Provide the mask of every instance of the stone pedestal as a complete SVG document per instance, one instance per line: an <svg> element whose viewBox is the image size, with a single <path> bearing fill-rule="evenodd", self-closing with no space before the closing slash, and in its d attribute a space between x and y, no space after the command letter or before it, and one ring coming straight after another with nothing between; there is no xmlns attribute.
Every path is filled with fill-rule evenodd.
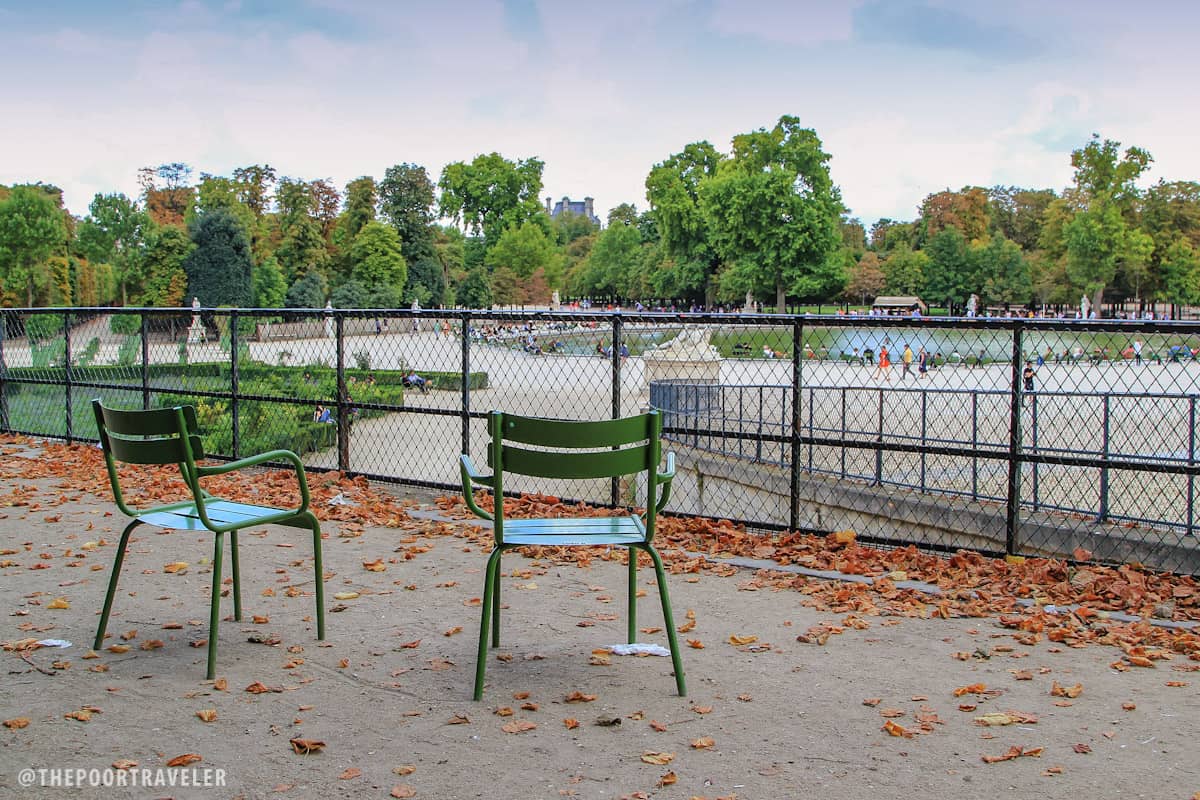
<svg viewBox="0 0 1200 800"><path fill-rule="evenodd" d="M709 332L698 328L685 331L675 338L643 353L644 379L648 387L651 382L671 380L699 383L719 383L722 358L716 348L709 344Z"/></svg>
<svg viewBox="0 0 1200 800"><path fill-rule="evenodd" d="M187 344L205 343L206 339L206 334L205 329L198 316L195 316L188 330L187 337Z"/></svg>

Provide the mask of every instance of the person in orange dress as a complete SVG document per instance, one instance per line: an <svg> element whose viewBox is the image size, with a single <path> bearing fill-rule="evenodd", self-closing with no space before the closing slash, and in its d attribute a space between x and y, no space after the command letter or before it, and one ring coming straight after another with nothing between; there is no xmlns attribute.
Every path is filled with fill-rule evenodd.
<svg viewBox="0 0 1200 800"><path fill-rule="evenodd" d="M872 377L874 378L882 375L885 381L890 382L890 358L888 349L886 345L881 345L878 355L877 365Z"/></svg>

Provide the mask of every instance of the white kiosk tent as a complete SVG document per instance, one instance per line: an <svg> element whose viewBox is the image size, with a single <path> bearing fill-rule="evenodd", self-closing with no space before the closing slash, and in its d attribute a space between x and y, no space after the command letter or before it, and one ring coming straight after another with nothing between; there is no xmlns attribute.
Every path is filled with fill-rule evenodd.
<svg viewBox="0 0 1200 800"><path fill-rule="evenodd" d="M872 304L872 311L879 314L890 315L906 315L918 311L923 315L927 315L927 306L918 296L878 296Z"/></svg>

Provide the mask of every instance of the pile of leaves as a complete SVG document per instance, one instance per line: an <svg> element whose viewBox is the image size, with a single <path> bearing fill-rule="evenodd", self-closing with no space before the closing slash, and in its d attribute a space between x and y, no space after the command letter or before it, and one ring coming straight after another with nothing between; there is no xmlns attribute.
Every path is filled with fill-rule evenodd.
<svg viewBox="0 0 1200 800"><path fill-rule="evenodd" d="M111 500L111 492L102 451L95 445L53 443L9 435L0 437L0 455L17 456L0 459L0 475L11 487L3 497L14 505L26 505L39 490L28 481L59 478L59 503L72 499L69 493L84 493ZM354 526L395 527L409 519L401 501L372 487L365 478L347 476L339 472L308 474L311 509L321 521L336 521ZM299 505L299 491L294 472L289 469L252 469L202 479L202 486L216 496L243 503L283 508ZM120 465L119 474L126 501L134 508L190 499L191 495L176 467ZM41 451L38 458L22 457L18 454L31 447Z"/></svg>
<svg viewBox="0 0 1200 800"><path fill-rule="evenodd" d="M759 569L741 589L794 590L806 595L806 605L835 613L919 617L999 617L1000 624L1013 629L1018 640L1029 645L1042 639L1071 646L1101 644L1119 647L1127 654L1122 664L1149 666L1167 651L1188 654L1200 662L1200 627L1163 627L1144 621L1122 621L1111 616L1112 612L1147 618L1157 617L1183 622L1200 620L1200 587L1194 577L1148 571L1136 566L1079 565L1061 559L1031 558L1014 563L963 550L948 557L922 552L914 546L885 550L862 545L851 530L821 535L787 532L775 534L753 533L727 520L660 516L655 543L672 573L706 573L729 577L740 572L726 561L737 556L866 578L860 582L828 581L780 570ZM564 502L553 496L533 494L503 500L506 517L609 516L626 512ZM625 548L540 548L524 548L525 555L561 562L625 558ZM471 516L460 496L439 498L439 508L454 516ZM475 499L480 508L492 510L492 496L481 492ZM906 584L908 580L938 587L934 593ZM1075 557L1083 561L1091 554L1077 550ZM811 639L823 641L829 632Z"/></svg>

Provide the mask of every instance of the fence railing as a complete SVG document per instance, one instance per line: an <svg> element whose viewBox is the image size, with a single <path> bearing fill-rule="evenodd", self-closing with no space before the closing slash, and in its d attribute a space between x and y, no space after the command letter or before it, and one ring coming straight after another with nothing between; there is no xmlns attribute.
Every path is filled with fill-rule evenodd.
<svg viewBox="0 0 1200 800"><path fill-rule="evenodd" d="M659 407L680 455L680 474L669 511L733 519L762 529L856 530L865 541L1016 555L1043 554L1132 562L1200 574L1200 550L1195 519L1196 399L1200 394L1200 326L1194 323L548 312L220 309L16 309L0 312L0 430L76 441L95 440L90 398L131 408L193 403L204 430L206 451L229 458L276 446L298 450L312 469L336 469L385 481L457 491L456 454L482 447L489 408L550 417L603 418ZM618 481L560 481L550 487L561 496L614 505L639 502L641 488Z"/></svg>

